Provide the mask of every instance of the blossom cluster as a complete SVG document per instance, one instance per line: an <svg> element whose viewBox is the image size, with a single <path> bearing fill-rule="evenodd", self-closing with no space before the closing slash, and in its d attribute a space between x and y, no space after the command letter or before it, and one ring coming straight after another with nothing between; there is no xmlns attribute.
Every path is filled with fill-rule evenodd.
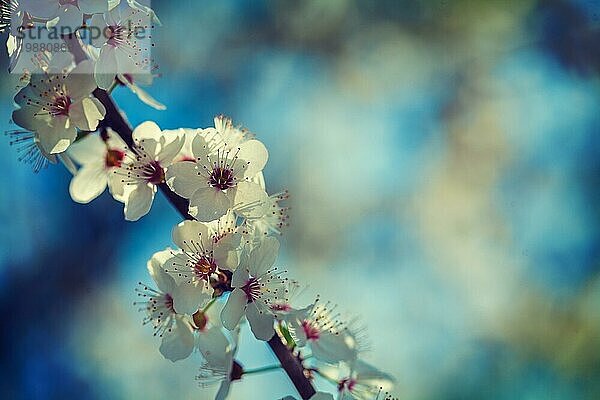
<svg viewBox="0 0 600 400"><path fill-rule="evenodd" d="M150 29L148 24L157 20L152 10L132 0L120 6L120 1L96 0L65 1L59 0L2 0L0 7L0 31L8 30L7 50L11 58L10 69L22 73L21 88L14 100L17 106L12 119L18 127L10 133L22 152L22 159L32 163L37 170L58 159L65 160L64 153L76 140L81 133L96 131L106 114L105 108L92 94L98 88L109 90L116 85L127 86L145 103L159 110L165 109L164 105L152 98L141 86L150 84L154 77L155 67L144 45L134 33L139 29ZM50 48L37 51L25 51L26 33L37 28L47 30L58 25L71 28L67 32L75 32L60 38L62 42L75 41L86 61L78 60L71 52L54 51ZM93 27L104 33L93 40L85 40L86 32ZM23 68L16 68L20 64L25 64Z"/></svg>
<svg viewBox="0 0 600 400"><path fill-rule="evenodd" d="M245 370L236 357L241 329L246 323L257 341L279 340L301 365L307 378L317 374L335 386L340 399L379 399L393 382L392 377L363 361L361 357L367 348L364 331L354 322L345 322L335 306L318 298L310 304L300 304L304 286L288 276L288 271L278 266L279 236L288 223L287 191L269 194L263 173L269 157L265 145L246 129L234 125L230 117L216 116L212 127L164 130L152 121L144 122L130 132L122 132L113 125L114 104L106 102L105 96L118 86L127 86L145 103L162 111L163 107L136 84L149 76L142 71L150 63L134 35L132 26L146 27L144 20L158 21L152 10L132 0L122 4L115 0L41 1L8 0L1 3L2 18L0 28L9 30L8 50L14 65L22 54L18 48L22 30L41 24L48 27L61 23L76 26L100 26L107 34L100 40L85 40L85 31L62 39L73 45L73 40L83 56L42 51L32 57L36 68L23 74L21 87L15 98L13 122L20 127L10 132L14 142L19 144L25 160L33 163L36 170L60 159L73 175L69 188L72 199L79 203L89 203L108 189L111 196L122 204L126 221L137 221L150 211L157 191L161 191L186 205L181 211L185 219L172 229L172 246L155 253L146 264L153 284L138 283L136 305L145 313L144 322L152 326L154 335L160 338L159 352L167 359L176 362L197 353L200 367L197 379L201 385L220 383L216 398L225 399L233 382L258 371ZM333 399L331 394L319 392L312 399Z"/></svg>

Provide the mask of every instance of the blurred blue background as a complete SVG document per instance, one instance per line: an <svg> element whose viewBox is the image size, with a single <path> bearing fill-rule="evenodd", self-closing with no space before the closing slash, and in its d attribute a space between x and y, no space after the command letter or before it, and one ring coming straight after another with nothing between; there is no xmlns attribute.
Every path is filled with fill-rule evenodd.
<svg viewBox="0 0 600 400"><path fill-rule="evenodd" d="M279 264L351 315L360 315L372 339L366 360L397 377L396 394L405 399L600 399L600 265L599 261L600 105L600 4L595 1L411 1L405 0L253 1L153 1L153 6L164 24L156 33L155 57L163 75L148 90L169 108L162 113L145 106L122 87L115 97L133 125L151 118L164 128L210 126L214 115L225 113L257 134L271 152L266 174L269 191L291 190L292 225L285 233ZM124 223L121 206L105 194L88 206L74 204L68 196L69 173L58 165L36 175L19 162L7 138L1 140L0 177L0 313L3 317L0 342L0 399L121 399L210 398L215 388L201 389L194 380L199 365L197 357L174 365L160 356L157 341L132 304L136 281L148 281L145 264L152 253L170 244L170 229L180 218L162 198L155 202L152 212L138 223ZM294 392L282 372L273 372L234 384L232 399L275 399ZM245 336L239 359L249 368L273 362L266 348ZM15 81L6 74L2 77L1 128L8 131Z"/></svg>

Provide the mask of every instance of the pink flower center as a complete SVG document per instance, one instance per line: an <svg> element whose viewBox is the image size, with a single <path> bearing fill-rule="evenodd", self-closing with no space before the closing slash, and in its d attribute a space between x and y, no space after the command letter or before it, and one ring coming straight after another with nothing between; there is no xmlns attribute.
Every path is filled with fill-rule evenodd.
<svg viewBox="0 0 600 400"><path fill-rule="evenodd" d="M125 156L125 154L123 151L116 149L109 149L107 152L105 159L105 165L107 168L116 167L120 167Z"/></svg>
<svg viewBox="0 0 600 400"><path fill-rule="evenodd" d="M200 279L208 281L210 276L216 271L217 266L214 260L210 257L202 256L196 263L193 268L194 274Z"/></svg>
<svg viewBox="0 0 600 400"><path fill-rule="evenodd" d="M258 299L261 295L261 285L258 279L254 277L251 277L242 288L242 289L246 294L248 302L249 303L253 302Z"/></svg>
<svg viewBox="0 0 600 400"><path fill-rule="evenodd" d="M123 26L117 25L107 26L104 30L104 34L108 44L114 47L116 47L123 43L126 37L126 30Z"/></svg>
<svg viewBox="0 0 600 400"><path fill-rule="evenodd" d="M149 183L157 185L165 182L165 174L164 170L161 166L156 160L146 166L147 172L147 178L146 178Z"/></svg>
<svg viewBox="0 0 600 400"><path fill-rule="evenodd" d="M70 108L72 104L72 101L70 97L65 95L55 98L53 103L51 104L49 112L51 116L55 117L58 116L68 116Z"/></svg>
<svg viewBox="0 0 600 400"><path fill-rule="evenodd" d="M209 183L212 187L216 187L220 190L226 190L234 186L235 186L235 180L233 172L231 169L219 167L215 167L212 172L209 178Z"/></svg>
<svg viewBox="0 0 600 400"><path fill-rule="evenodd" d="M320 335L320 330L315 326L305 319L301 324L305 334L305 335L308 341L309 340L315 341L319 339Z"/></svg>
<svg viewBox="0 0 600 400"><path fill-rule="evenodd" d="M176 313L174 307L174 303L173 298L169 293L165 294L165 307L170 311L173 313Z"/></svg>
<svg viewBox="0 0 600 400"><path fill-rule="evenodd" d="M348 391L352 392L356 384L357 383L355 379L350 378L346 378L346 379L341 380L338 385L338 391L348 390Z"/></svg>
<svg viewBox="0 0 600 400"><path fill-rule="evenodd" d="M285 303L281 303L283 304L272 304L270 307L272 311L277 312L288 312L292 310L292 308L289 304Z"/></svg>

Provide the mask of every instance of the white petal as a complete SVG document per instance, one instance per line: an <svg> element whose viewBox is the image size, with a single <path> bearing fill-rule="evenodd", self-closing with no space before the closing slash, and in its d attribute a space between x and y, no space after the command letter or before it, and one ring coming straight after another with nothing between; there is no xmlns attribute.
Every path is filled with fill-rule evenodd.
<svg viewBox="0 0 600 400"><path fill-rule="evenodd" d="M153 108L157 110L166 110L167 107L163 104L159 102L155 99L138 85L130 82L125 78L121 74L119 78L120 82L125 82L126 86L144 103Z"/></svg>
<svg viewBox="0 0 600 400"><path fill-rule="evenodd" d="M199 134L196 134L192 141L192 151L193 155L196 159L200 159L200 161L205 162L208 154L207 146L207 142L205 138Z"/></svg>
<svg viewBox="0 0 600 400"><path fill-rule="evenodd" d="M247 298L245 293L243 290L236 288L230 293L226 303L221 313L221 320L225 328L231 331L235 329L238 325L245 311L247 302Z"/></svg>
<svg viewBox="0 0 600 400"><path fill-rule="evenodd" d="M237 156L242 160L249 162L248 166L245 172L245 177L252 177L261 171L262 171L268 159L268 152L264 144L257 140L253 139L245 142L240 145L240 150Z"/></svg>
<svg viewBox="0 0 600 400"><path fill-rule="evenodd" d="M117 65L116 52L115 48L110 45L106 44L101 48L99 57L95 67L94 76L97 86L102 89L106 90L113 84L118 67Z"/></svg>
<svg viewBox="0 0 600 400"><path fill-rule="evenodd" d="M198 221L187 220L182 222L173 228L172 237L174 243L179 247L185 250L189 250L192 241L203 244L210 240L208 228L205 224Z"/></svg>
<svg viewBox="0 0 600 400"><path fill-rule="evenodd" d="M93 162L104 161L106 151L106 147L99 135L90 134L74 143L69 147L68 154L74 161L81 165L87 164Z"/></svg>
<svg viewBox="0 0 600 400"><path fill-rule="evenodd" d="M231 283L232 287L239 288L243 287L247 282L249 278L249 274L247 269L245 267L237 268L233 274Z"/></svg>
<svg viewBox="0 0 600 400"><path fill-rule="evenodd" d="M92 92L96 89L97 85L91 75L96 65L91 60L84 60L77 65L70 73L65 81L65 86L67 87L68 93L76 102L86 97L89 97Z"/></svg>
<svg viewBox="0 0 600 400"><path fill-rule="evenodd" d="M53 126L47 126L41 125L38 129L40 144L46 153L55 154L64 152L75 139L77 134L77 131L74 125L72 125L70 119L66 117L56 117L52 119Z"/></svg>
<svg viewBox="0 0 600 400"><path fill-rule="evenodd" d="M228 396L230 390L231 384L231 382L229 378L227 378L223 380L215 397L215 400L225 400Z"/></svg>
<svg viewBox="0 0 600 400"><path fill-rule="evenodd" d="M211 187L202 187L195 192L190 199L190 214L195 217L200 221L210 221L215 220L225 215L231 206L230 198L222 191Z"/></svg>
<svg viewBox="0 0 600 400"><path fill-rule="evenodd" d="M255 303L251 303L247 305L246 316L250 325L252 331L257 339L260 340L266 341L272 338L275 333L273 325L274 321L274 316L270 313L259 310Z"/></svg>
<svg viewBox="0 0 600 400"><path fill-rule="evenodd" d="M79 169L76 175L72 179L69 188L70 195L74 201L84 204L88 203L100 195L106 188L108 179L102 165L92 164Z"/></svg>
<svg viewBox="0 0 600 400"><path fill-rule="evenodd" d="M361 360L357 360L354 365L353 371L356 375L356 378L359 383L366 384L373 387L380 387L386 390L390 390L392 387L395 380L392 376L386 373L379 370L373 366Z"/></svg>
<svg viewBox="0 0 600 400"><path fill-rule="evenodd" d="M251 251L248 261L248 267L251 275L258 277L264 275L273 265L278 255L280 245L278 240L273 237L267 237L262 240L260 244Z"/></svg>
<svg viewBox="0 0 600 400"><path fill-rule="evenodd" d="M162 136L162 132L159 126L155 122L151 121L145 121L139 125L135 128L132 134L134 140L139 141L145 139L151 139L155 141L159 142Z"/></svg>
<svg viewBox="0 0 600 400"><path fill-rule="evenodd" d="M353 361L356 357L356 351L348 346L346 342L343 334L335 334L324 332L320 335L319 339L311 342L311 347L313 354L317 359L327 363L336 363L342 361Z"/></svg>
<svg viewBox="0 0 600 400"><path fill-rule="evenodd" d="M178 155L185 142L184 138L175 136L172 141L164 145L161 149L157 157L159 162L164 166L168 166L172 163L174 158ZM164 141L164 135L163 138Z"/></svg>
<svg viewBox="0 0 600 400"><path fill-rule="evenodd" d="M106 112L104 107L96 98L85 98L81 101L74 104L69 112L69 115L73 122L79 129L87 131L93 131L97 128L99 121L103 120Z"/></svg>
<svg viewBox="0 0 600 400"><path fill-rule="evenodd" d="M154 186L150 186L146 184L140 184L131 192L126 200L124 212L125 214L125 219L129 221L136 221L148 213L151 207L154 198L155 190Z"/></svg>
<svg viewBox="0 0 600 400"><path fill-rule="evenodd" d="M174 278L165 271L165 266L168 260L172 257L170 248L154 253L151 258L147 263L147 269L156 284L158 289L163 293L172 293L176 287Z"/></svg>
<svg viewBox="0 0 600 400"><path fill-rule="evenodd" d="M185 161L175 163L168 167L166 174L166 181L170 188L176 193L182 197L189 199L193 194L197 190L202 186L205 186L205 181L199 174L200 170L195 162Z"/></svg>
<svg viewBox="0 0 600 400"><path fill-rule="evenodd" d="M171 293L173 298L175 311L179 314L185 314L192 315L208 301L211 297L208 293L204 291L202 286L198 286L184 282L177 286L175 290Z"/></svg>
<svg viewBox="0 0 600 400"><path fill-rule="evenodd" d="M263 216L267 212L266 207L268 196L264 189L261 188L259 184L251 182L244 181L237 183L235 190L233 207L236 212L247 218L258 218Z"/></svg>
<svg viewBox="0 0 600 400"><path fill-rule="evenodd" d="M226 269L224 270L234 271L237 267L239 263L239 259L237 250L231 250L223 245L215 247L213 256L216 262L220 269Z"/></svg>
<svg viewBox="0 0 600 400"><path fill-rule="evenodd" d="M227 364L229 357L226 352L230 349L230 345L229 341L222 331L221 328L213 326L207 330L198 334L197 344L199 350L206 361L212 366L223 366Z"/></svg>
<svg viewBox="0 0 600 400"><path fill-rule="evenodd" d="M186 322L178 319L171 332L167 332L164 336L159 350L164 357L174 362L180 360L187 358L192 352L194 345L194 338L191 326Z"/></svg>

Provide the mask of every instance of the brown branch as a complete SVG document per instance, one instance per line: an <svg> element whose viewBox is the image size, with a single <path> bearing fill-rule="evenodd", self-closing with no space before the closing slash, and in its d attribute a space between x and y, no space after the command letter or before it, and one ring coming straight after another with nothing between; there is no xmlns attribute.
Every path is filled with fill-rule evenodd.
<svg viewBox="0 0 600 400"><path fill-rule="evenodd" d="M310 380L306 377L304 368L300 360L294 356L293 352L284 344L279 336L276 333L267 343L280 362L283 369L299 393L303 400L307 400L315 394L315 390ZM132 130L110 96L105 90L97 89L92 94L106 107L106 115L102 126L109 127L117 133L131 149L136 148L132 136ZM191 220L195 219L188 213L188 201L174 193L165 183L161 183L159 188L169 201L177 210L183 218Z"/></svg>

